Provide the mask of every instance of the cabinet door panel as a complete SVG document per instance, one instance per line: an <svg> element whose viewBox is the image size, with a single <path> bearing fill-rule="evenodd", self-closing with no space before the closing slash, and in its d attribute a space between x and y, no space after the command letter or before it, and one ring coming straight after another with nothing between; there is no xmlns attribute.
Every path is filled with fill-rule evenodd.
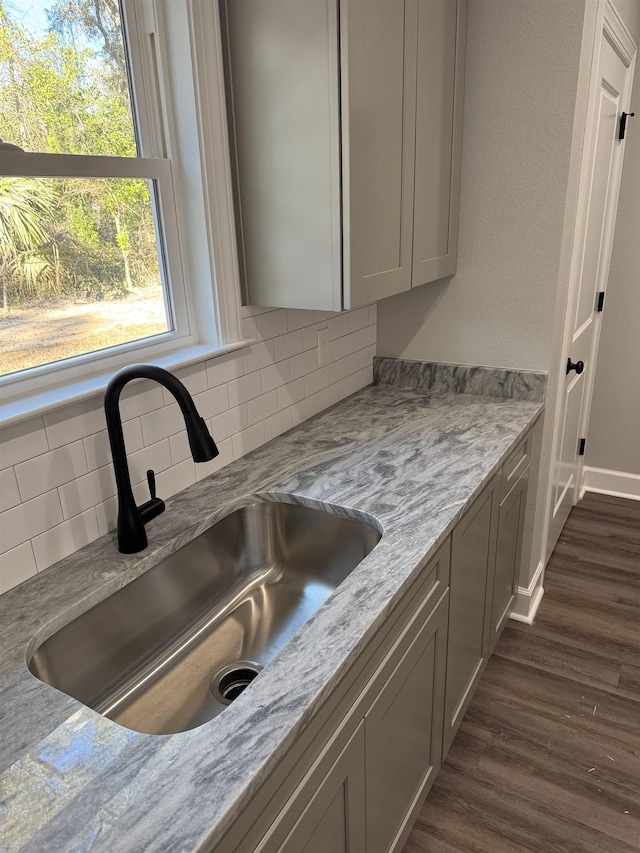
<svg viewBox="0 0 640 853"><path fill-rule="evenodd" d="M462 111L466 22L466 0L418 0L418 14L415 187L415 201L412 286L418 286L456 272L458 209L462 131Z"/></svg>
<svg viewBox="0 0 640 853"><path fill-rule="evenodd" d="M380 694L365 717L367 824L367 853L382 853L395 848L395 842L415 804L421 802L440 765L442 734L442 708L446 649L447 600L445 597L427 620L382 688Z"/></svg>
<svg viewBox="0 0 640 853"><path fill-rule="evenodd" d="M302 2L275 0L227 0L223 3L232 148L234 162L239 258L246 302L256 305L337 310L342 307L341 231L340 208L339 70L337 0L306 0Z"/></svg>
<svg viewBox="0 0 640 853"><path fill-rule="evenodd" d="M285 808L257 849L256 853L344 853L362 853L365 849L365 801L364 758L364 722L361 722L349 740L336 757L335 752L330 746L293 795L289 806Z"/></svg>
<svg viewBox="0 0 640 853"><path fill-rule="evenodd" d="M496 560L491 621L492 632L489 652L492 652L509 615L513 603L521 557L528 482L528 470L519 480L500 507L496 555Z"/></svg>
<svg viewBox="0 0 640 853"><path fill-rule="evenodd" d="M491 605L491 590L495 560L495 547L498 515L497 511L498 479L494 478L490 486L473 504L453 532L452 543L450 599L445 706L444 756L448 750L482 670L488 654L489 636L487 611Z"/></svg>
<svg viewBox="0 0 640 853"><path fill-rule="evenodd" d="M415 84L415 28L407 17L416 11L401 0L341 0L342 111L345 307L355 307L411 288Z"/></svg>

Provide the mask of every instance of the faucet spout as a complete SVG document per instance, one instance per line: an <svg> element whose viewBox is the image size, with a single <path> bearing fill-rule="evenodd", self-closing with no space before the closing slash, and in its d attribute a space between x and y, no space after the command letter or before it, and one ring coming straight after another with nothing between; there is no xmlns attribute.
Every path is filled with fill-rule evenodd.
<svg viewBox="0 0 640 853"><path fill-rule="evenodd" d="M185 386L174 376L165 370L152 365L138 364L121 369L110 381L105 392L104 405L118 494L118 548L123 553L136 553L147 547L148 542L145 527L146 523L164 511L166 505L155 495L155 478L152 470L147 472L151 499L140 506L136 505L132 489L119 406L120 395L127 382L141 378L151 379L161 384L173 395L181 409L185 421L191 452L195 462L209 461L219 454L217 447Z"/></svg>

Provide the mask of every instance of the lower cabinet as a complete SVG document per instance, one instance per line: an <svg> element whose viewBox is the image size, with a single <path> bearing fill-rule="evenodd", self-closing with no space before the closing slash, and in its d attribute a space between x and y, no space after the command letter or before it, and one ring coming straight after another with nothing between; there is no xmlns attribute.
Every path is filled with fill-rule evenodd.
<svg viewBox="0 0 640 853"><path fill-rule="evenodd" d="M521 556L531 447L531 431L525 435L455 527L452 534L423 569L409 591L315 718L315 723L279 765L216 851L221 853L399 853L455 735L491 653L512 609Z"/></svg>
<svg viewBox="0 0 640 853"><path fill-rule="evenodd" d="M378 695L365 717L366 823L367 853L383 853L400 850L440 766L442 750L442 712L446 650L448 601L446 595L436 609L421 625L416 636L403 637L372 687Z"/></svg>
<svg viewBox="0 0 640 853"><path fill-rule="evenodd" d="M360 853L365 850L364 724L362 721L332 764L331 751L319 764L297 791L290 815L286 814L269 840L258 848L259 851L276 850L286 853ZM297 810L296 804L308 803L288 833L287 830ZM278 837L286 834L284 841Z"/></svg>
<svg viewBox="0 0 640 853"><path fill-rule="evenodd" d="M498 520L499 478L497 475L474 502L453 531L452 543L449 624L444 717L443 758L446 754L481 676L488 654L488 627L487 610L491 608Z"/></svg>
<svg viewBox="0 0 640 853"><path fill-rule="evenodd" d="M491 630L489 652L491 654L509 617L515 598L522 553L522 546L529 477L528 467L512 489L500 504L492 606L491 615Z"/></svg>
<svg viewBox="0 0 640 853"><path fill-rule="evenodd" d="M334 735L308 771L256 849L256 853L380 853L400 850L440 766L442 749L442 712L447 642L448 592L438 586L437 597L430 593L418 607L410 607L412 615L386 653L381 649L379 660L364 688L351 704L351 710L340 722ZM441 571L448 576L449 546L448 542L435 559L444 566ZM432 561L424 570L428 577L431 573Z"/></svg>

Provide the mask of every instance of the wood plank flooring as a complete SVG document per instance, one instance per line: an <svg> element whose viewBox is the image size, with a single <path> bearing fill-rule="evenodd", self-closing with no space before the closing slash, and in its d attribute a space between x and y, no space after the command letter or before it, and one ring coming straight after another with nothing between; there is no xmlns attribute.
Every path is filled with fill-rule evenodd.
<svg viewBox="0 0 640 853"><path fill-rule="evenodd" d="M640 502L589 493L572 511L547 568L544 597L533 627L509 621L440 772L402 853L639 853L640 845Z"/></svg>

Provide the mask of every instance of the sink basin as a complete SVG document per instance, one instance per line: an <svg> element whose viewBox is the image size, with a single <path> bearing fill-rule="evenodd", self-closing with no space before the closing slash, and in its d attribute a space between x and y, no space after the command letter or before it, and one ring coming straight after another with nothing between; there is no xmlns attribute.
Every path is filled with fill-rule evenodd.
<svg viewBox="0 0 640 853"><path fill-rule="evenodd" d="M368 522L305 506L282 502L257 501L232 512L203 534L52 635L34 652L28 667L35 676L127 728L156 735L190 730L217 716L238 696L380 540L382 534Z"/></svg>

